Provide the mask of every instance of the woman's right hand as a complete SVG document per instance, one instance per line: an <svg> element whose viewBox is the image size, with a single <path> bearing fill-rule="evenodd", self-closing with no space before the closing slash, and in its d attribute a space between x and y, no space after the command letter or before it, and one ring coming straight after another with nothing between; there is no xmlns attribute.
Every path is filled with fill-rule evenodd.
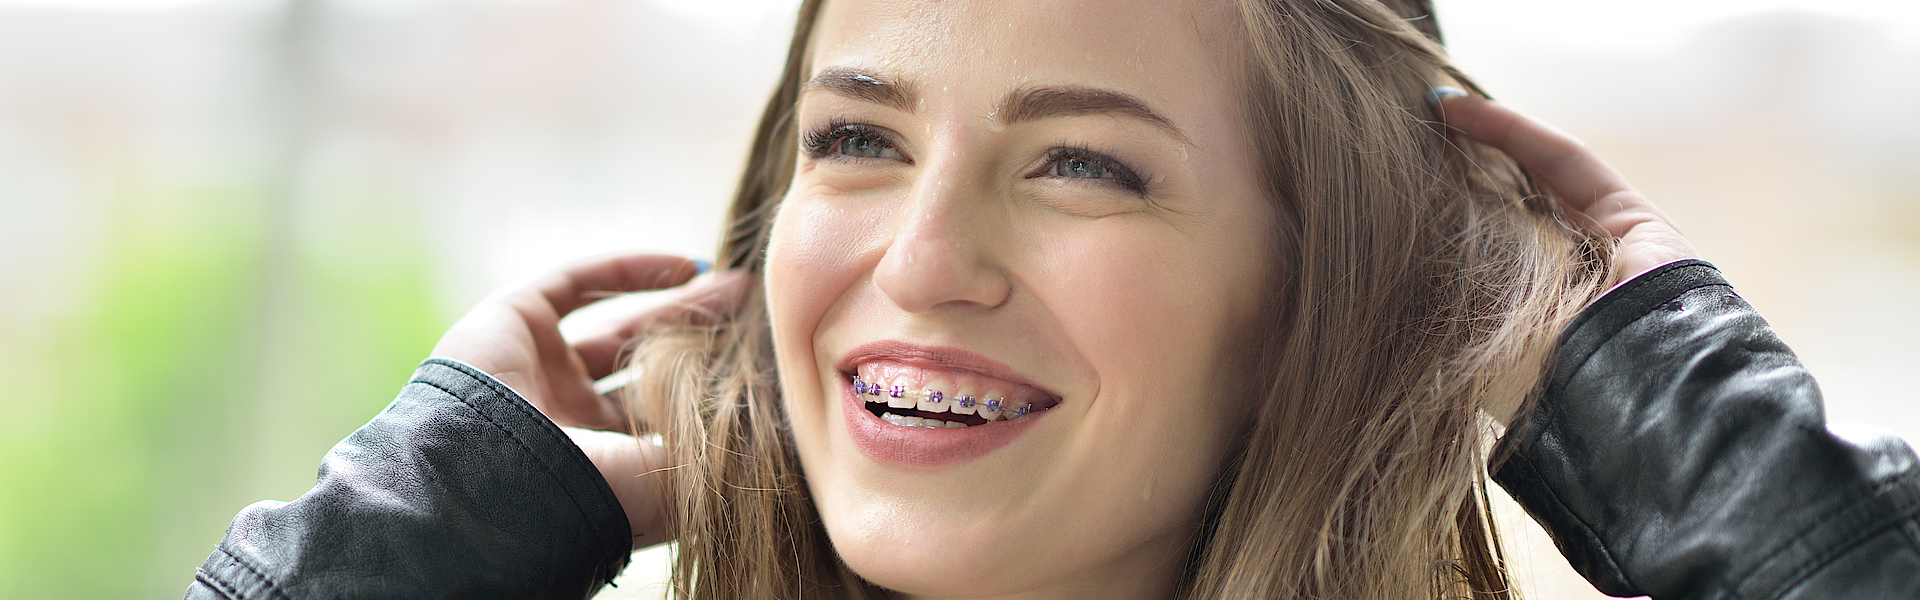
<svg viewBox="0 0 1920 600"><path fill-rule="evenodd" d="M665 449L641 445L634 436L626 408L619 400L594 393L594 381L616 371L621 351L631 340L662 324L707 322L733 312L744 289L745 278L734 271L685 290L678 300L618 318L619 326L583 339L565 340L558 322L570 312L609 296L627 292L663 289L685 284L703 269L698 262L675 256L622 253L591 258L572 263L525 286L506 289L489 296L451 327L434 348L432 356L456 359L483 371L510 387L566 432L593 462L623 504L637 547L664 541L658 477L644 476L667 467Z"/></svg>

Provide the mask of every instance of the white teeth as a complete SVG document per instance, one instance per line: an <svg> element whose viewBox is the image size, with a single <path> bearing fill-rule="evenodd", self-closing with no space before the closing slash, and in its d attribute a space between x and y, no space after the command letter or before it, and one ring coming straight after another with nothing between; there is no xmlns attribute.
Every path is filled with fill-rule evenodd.
<svg viewBox="0 0 1920 600"><path fill-rule="evenodd" d="M905 384L904 380L899 380L882 387L882 395L886 400L889 407L896 408L916 408L918 402L913 392L918 390L911 390Z"/></svg>
<svg viewBox="0 0 1920 600"><path fill-rule="evenodd" d="M1005 394L995 391L990 391L982 395L977 408L977 415L990 421L996 421L1013 416L1003 407Z"/></svg>
<svg viewBox="0 0 1920 600"><path fill-rule="evenodd" d="M955 386L944 380L935 380L923 388L910 388L904 379L886 383L867 383L863 378L855 376L854 391L863 395L867 403L883 403L890 408L910 409L934 414L951 412L960 415L975 415L989 422L1022 418L1028 415L1031 407L1023 404L1016 406L1008 402L1004 393L994 390L976 396L971 388L962 388L953 392ZM921 428L967 428L967 423L888 413L882 413L882 420L896 425Z"/></svg>
<svg viewBox="0 0 1920 600"><path fill-rule="evenodd" d="M979 401L974 391L968 388L961 388L946 399L950 412L954 414L973 415L977 413Z"/></svg>
<svg viewBox="0 0 1920 600"><path fill-rule="evenodd" d="M881 417L884 421L896 425L906 427L931 429L954 428L963 428L968 426L963 423L953 422L887 413L883 413Z"/></svg>
<svg viewBox="0 0 1920 600"><path fill-rule="evenodd" d="M946 413L953 404L949 396L952 390L952 385L942 380L936 380L929 383L922 389L908 395L918 397L916 409L923 412L936 413Z"/></svg>
<svg viewBox="0 0 1920 600"><path fill-rule="evenodd" d="M854 392L862 397L865 402L870 403L879 403L883 404L887 401L887 396L874 390L877 386L870 387L866 380L858 376L854 377Z"/></svg>

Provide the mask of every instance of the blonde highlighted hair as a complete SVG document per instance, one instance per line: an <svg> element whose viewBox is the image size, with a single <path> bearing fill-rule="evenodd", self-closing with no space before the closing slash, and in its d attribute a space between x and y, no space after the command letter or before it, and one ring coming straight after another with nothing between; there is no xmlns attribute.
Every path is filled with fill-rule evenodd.
<svg viewBox="0 0 1920 600"><path fill-rule="evenodd" d="M1239 22L1245 28L1242 106L1258 152L1277 231L1265 334L1247 348L1266 395L1221 472L1175 596L1185 598L1510 598L1509 578L1484 494L1490 424L1483 410L1532 394L1559 329L1607 283L1607 239L1572 225L1517 167L1496 152L1447 134L1423 98L1437 84L1478 89L1446 61L1430 8L1424 0L1239 0ZM737 314L720 325L652 336L632 353L643 380L633 387L635 417L663 434L675 461L665 505L679 546L673 580L676 597L703 599L865 598L886 596L839 562L808 496L780 402L763 295L755 288ZM806 74L808 41L822 1L804 1L783 76L764 113L732 210L721 253L730 269L747 271L757 287L772 213L792 178L797 142L791 116Z"/></svg>

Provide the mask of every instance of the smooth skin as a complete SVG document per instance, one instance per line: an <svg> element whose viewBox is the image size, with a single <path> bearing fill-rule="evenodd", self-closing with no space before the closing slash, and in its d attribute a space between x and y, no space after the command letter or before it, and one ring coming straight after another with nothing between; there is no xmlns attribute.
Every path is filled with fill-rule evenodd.
<svg viewBox="0 0 1920 600"><path fill-rule="evenodd" d="M557 324L564 315L606 294L681 285L694 274L691 262L674 257L627 254L589 259L567 267L528 286L496 293L452 327L434 351L434 356L458 359L497 376L569 433L612 485L633 524L637 543L665 539L656 484L647 474L666 465L657 449L641 447L626 431L623 406L591 393L591 380L614 370L614 350L655 324L696 319L708 314L725 314L738 299L740 277L721 278L686 290L681 303L631 316L626 327L578 340L562 339ZM1535 175L1574 210L1594 220L1619 239L1614 275L1620 282L1667 262L1699 256L1665 215L1582 142L1549 126L1482 98L1443 98L1443 120L1462 134L1502 150Z"/></svg>

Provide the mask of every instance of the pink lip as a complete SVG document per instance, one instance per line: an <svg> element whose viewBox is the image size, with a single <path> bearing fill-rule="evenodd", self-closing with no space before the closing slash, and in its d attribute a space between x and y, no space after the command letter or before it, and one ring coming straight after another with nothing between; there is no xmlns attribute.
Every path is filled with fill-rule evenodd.
<svg viewBox="0 0 1920 600"><path fill-rule="evenodd" d="M1043 411L1014 421L1004 421L957 429L925 429L902 427L886 423L867 410L865 400L853 392L850 380L842 376L838 385L843 404L843 414L853 442L862 452L879 461L914 467L944 467L971 461L1002 447L1027 431L1047 413ZM1002 363L956 348L918 346L898 341L883 341L862 345L846 355L837 367L841 373L849 372L863 362L883 360L931 369L965 371L1030 386L1030 381Z"/></svg>

